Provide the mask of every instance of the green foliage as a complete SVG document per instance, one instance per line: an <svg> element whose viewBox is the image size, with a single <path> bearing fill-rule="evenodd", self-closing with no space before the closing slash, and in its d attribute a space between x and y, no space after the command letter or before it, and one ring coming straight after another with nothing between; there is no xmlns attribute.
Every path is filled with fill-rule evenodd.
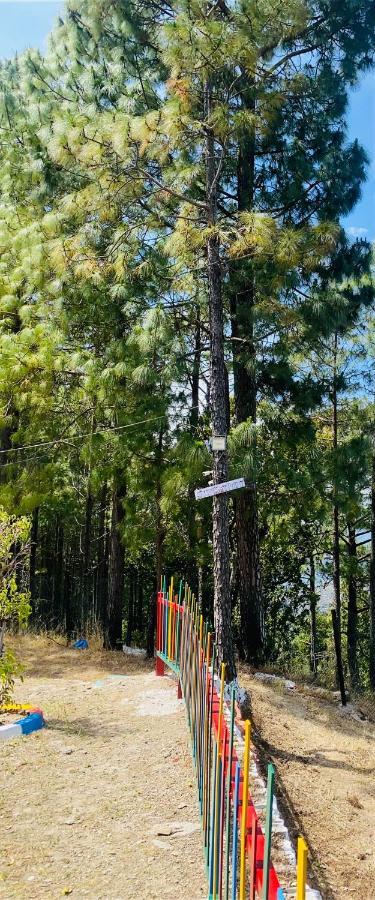
<svg viewBox="0 0 375 900"><path fill-rule="evenodd" d="M22 673L22 667L12 652L8 649L4 651L4 643L5 629L13 625L21 626L26 624L30 613L29 596L28 592L20 589L17 577L22 559L26 551L25 543L29 534L29 521L25 518L9 517L4 511L0 509L0 704L8 703L11 698L15 678Z"/></svg>
<svg viewBox="0 0 375 900"><path fill-rule="evenodd" d="M16 678L22 678L23 668L12 651L7 648L0 657L0 708L11 702Z"/></svg>
<svg viewBox="0 0 375 900"><path fill-rule="evenodd" d="M363 385L372 383L363 333L373 333L371 251L366 241L350 241L339 224L359 197L368 164L363 149L346 134L347 92L369 65L374 46L374 9L368 0L310 4L303 0L287 0L280 9L268 0L210 4L69 0L45 55L33 50L0 68L0 463L0 503L14 519L0 519L0 528L13 530L13 538L0 554L27 538L25 516L38 512L40 531L35 575L34 620L65 628L70 614L77 630L89 619L105 618L100 593L107 575L113 491L120 483L123 491L121 537L126 553L126 616L134 570L142 574L144 590L138 635L144 633L160 547L164 567L190 577L195 588L204 571L208 613L211 600L211 500L195 507L194 488L210 478L210 353L206 245L211 233L217 237L222 272L224 335L229 388L229 465L232 476L243 475L258 485L262 571L269 660L290 663L289 648L301 669L308 658L308 568L313 555L321 583L332 575L331 520L333 494L339 503L343 581L347 584L346 533L348 521L368 528L373 409ZM205 134L214 134L218 197L216 225L207 227ZM240 366L255 387L256 423L250 414L239 421L232 392ZM27 618L28 598L13 574L0 595L4 618ZM332 445L332 369L335 334L338 339L339 446ZM367 604L368 574L367 547L360 551L356 572L360 603ZM368 655L368 615L366 611L359 626L361 659ZM253 159L253 172L240 201L242 160ZM237 550L234 518L231 510L233 585L236 581ZM205 93L208 81L213 91L212 112L207 115Z"/></svg>
<svg viewBox="0 0 375 900"><path fill-rule="evenodd" d="M25 625L30 611L28 593L20 590L17 581L17 569L21 558L25 551L25 544L29 535L29 522L25 517L19 518L9 517L4 511L0 509L0 627L13 623Z"/></svg>

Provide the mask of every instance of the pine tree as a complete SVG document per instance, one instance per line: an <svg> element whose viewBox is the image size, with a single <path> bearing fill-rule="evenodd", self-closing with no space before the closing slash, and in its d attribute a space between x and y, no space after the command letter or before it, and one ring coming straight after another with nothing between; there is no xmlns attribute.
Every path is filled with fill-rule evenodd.
<svg viewBox="0 0 375 900"><path fill-rule="evenodd" d="M34 513L34 533L30 565L34 615L73 632L100 620L108 647L123 639L125 618L130 634L137 605L134 572L150 572L144 586L143 628L148 616L148 650L152 653L155 599L162 567L194 577L200 595L204 570L208 578L202 599L210 616L209 503L193 509L193 490L210 467L219 482L231 473L248 475L250 488L233 498L236 544L231 546L232 505L224 497L213 501L214 617L221 658L228 663L227 678L236 675L231 628L233 583L240 607L239 648L251 663L274 651L270 637L290 616L307 614L303 596L312 559L321 566L322 499L315 481L315 409L324 415L329 388L312 364L312 347L348 335L364 304L371 302L372 286L357 286L370 265L366 242L349 246L338 222L358 198L367 163L362 149L345 141L346 89L371 62L374 12L371 3L352 0L350 9L290 3L279 13L264 3L171 3L70 0L45 57L35 51L2 69L0 176L3 202L0 238L2 254L0 392L2 444L1 500L9 510ZM354 619L360 578L353 579L342 550L356 526L355 510L344 498L358 496L346 474L337 501L342 584L347 584ZM291 465L290 447L276 445L277 423L283 423L302 464L298 478L285 477L284 465ZM205 444L212 433L228 436L229 451L209 457ZM339 464L339 445L333 452L327 482L341 488L331 471ZM338 296L346 311L338 326L332 311ZM276 492L279 516L273 516L267 481ZM289 529L296 547L286 548L281 529ZM311 522L293 503L297 493L304 511L312 507ZM347 656L359 657L353 636ZM20 444L39 446L15 453ZM282 588L284 574L293 587ZM272 448L271 461L262 448Z"/></svg>

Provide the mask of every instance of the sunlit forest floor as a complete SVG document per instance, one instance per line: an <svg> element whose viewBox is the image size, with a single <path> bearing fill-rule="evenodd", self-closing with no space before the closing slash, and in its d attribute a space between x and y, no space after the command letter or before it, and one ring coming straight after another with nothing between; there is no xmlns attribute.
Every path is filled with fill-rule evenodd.
<svg viewBox="0 0 375 900"><path fill-rule="evenodd" d="M95 900L125 900L158 898L196 900L207 895L196 793L183 704L177 702L175 682L170 678L155 678L152 663L118 653L106 653L97 649L73 651L47 637L27 636L10 641L26 664L25 682L17 686L16 699L42 705L49 726L41 732L0 745L0 896L6 898L56 898L70 894ZM375 878L375 725L343 715L336 706L301 686L289 691L279 684L266 684L241 671L241 683L250 690L255 737L261 755L275 763L278 787L292 836L302 831L307 839L313 866L324 900L350 898L371 900Z"/></svg>
<svg viewBox="0 0 375 900"><path fill-rule="evenodd" d="M242 674L241 683L249 689L251 695L252 715L260 746L264 751L264 757L271 760L276 768L278 786L290 815L287 819L291 832L303 832L308 840L310 855L324 900L351 898L357 900L371 900L375 895L375 726L367 721L360 721L344 714L333 704L300 688L290 691L278 683L270 684Z"/></svg>
<svg viewBox="0 0 375 900"><path fill-rule="evenodd" d="M199 816L183 704L176 699L176 685L171 678L155 678L151 664L119 653L68 650L45 638L20 638L20 655L26 665L26 680L17 687L16 699L42 705L49 727L30 736L5 743L0 749L0 896L6 898L29 898L88 897L94 900L121 900L157 898L196 900L206 894Z"/></svg>

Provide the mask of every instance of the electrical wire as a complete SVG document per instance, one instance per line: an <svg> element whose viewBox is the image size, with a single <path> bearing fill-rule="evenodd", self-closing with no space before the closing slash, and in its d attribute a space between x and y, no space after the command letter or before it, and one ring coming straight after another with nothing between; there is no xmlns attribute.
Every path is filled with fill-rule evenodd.
<svg viewBox="0 0 375 900"><path fill-rule="evenodd" d="M86 437L92 437L96 435L117 432L153 422L159 421L168 417L169 413L166 413L159 416L137 421L120 426L114 426L87 432L82 432L73 437L59 438L50 441L38 442L31 444L27 444L0 450L1 455L27 450L35 449L53 446L60 444L68 444ZM189 411L195 409L199 409L199 406L189 407Z"/></svg>

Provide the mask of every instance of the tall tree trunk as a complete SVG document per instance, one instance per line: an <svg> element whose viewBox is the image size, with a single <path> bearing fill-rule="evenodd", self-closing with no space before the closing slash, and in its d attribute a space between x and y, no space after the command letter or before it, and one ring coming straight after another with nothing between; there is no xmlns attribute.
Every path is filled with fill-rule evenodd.
<svg viewBox="0 0 375 900"><path fill-rule="evenodd" d="M70 547L67 553L66 551L65 560L64 583L64 600L65 622L65 628L67 641L68 645L73 636L74 628L74 619L72 599L72 578L71 569L72 551Z"/></svg>
<svg viewBox="0 0 375 900"><path fill-rule="evenodd" d="M84 542L83 548L84 566L84 573L86 577L89 573L90 559L91 531L92 524L93 502L93 496L89 484L87 491L85 509L85 519Z"/></svg>
<svg viewBox="0 0 375 900"><path fill-rule="evenodd" d="M150 607L147 632L147 645L146 649L147 655L151 660L154 654L156 622L156 601L161 582L163 571L164 544L165 534L165 528L160 518L156 527L155 552L155 582L154 589L151 596L150 603Z"/></svg>
<svg viewBox="0 0 375 900"><path fill-rule="evenodd" d="M317 673L317 631L316 616L317 602L316 587L315 566L315 562L313 554L311 554L310 559L310 670L315 676Z"/></svg>
<svg viewBox="0 0 375 900"><path fill-rule="evenodd" d="M254 480L252 486L243 494L234 498L234 504L237 540L237 586L240 608L240 638L239 645L246 661L256 665L262 661L264 644L264 618L260 562L257 486ZM238 424L249 419L256 423L257 382L256 377L256 357L254 333L255 284L251 264L235 263L232 268L230 297L232 345L234 378L235 417ZM238 211L249 210L254 206L255 135L240 144L238 155L237 180ZM246 109L255 110L254 89L250 83L248 91L243 93Z"/></svg>
<svg viewBox="0 0 375 900"><path fill-rule="evenodd" d="M33 511L32 516L32 520L30 540L30 556L29 579L32 616L33 614L34 616L37 597L36 580L36 573L37 551L38 543L39 521L39 509L37 506Z"/></svg>
<svg viewBox="0 0 375 900"><path fill-rule="evenodd" d="M44 622L46 619L52 629L56 628L57 624L55 617L55 583L54 579L56 542L55 543L56 533L56 523L54 519L53 521L49 522L49 526L45 536L45 563L46 573L45 578L46 590L45 595L47 603L45 612L40 611Z"/></svg>
<svg viewBox="0 0 375 900"><path fill-rule="evenodd" d="M91 552L91 542L92 520L94 501L91 489L90 482L88 481L85 506L85 521L82 553L83 551L83 569L82 612L83 628L86 629L91 620L92 625L93 602L92 593L92 580L90 572Z"/></svg>
<svg viewBox="0 0 375 900"><path fill-rule="evenodd" d="M106 627L107 606L108 598L108 543L107 512L108 492L107 485L104 484L101 491L99 510L98 530L99 534L97 558L97 615L104 635Z"/></svg>
<svg viewBox="0 0 375 900"><path fill-rule="evenodd" d="M54 618L59 626L63 624L64 618L63 601L64 603L64 531L62 523L57 520L56 525L55 558L54 573L53 572L54 587L53 591L54 601Z"/></svg>
<svg viewBox="0 0 375 900"><path fill-rule="evenodd" d="M122 524L124 520L124 507L122 502L125 497L125 488L118 480L114 487L112 495L112 508L108 584L107 618L104 645L106 650L116 650L122 639L122 633L124 598L124 578L125 552L120 530Z"/></svg>
<svg viewBox="0 0 375 900"><path fill-rule="evenodd" d="M133 635L134 618L135 604L136 582L136 573L134 569L131 569L129 575L129 589L128 612L127 620L126 641L127 646L131 646Z"/></svg>
<svg viewBox="0 0 375 900"><path fill-rule="evenodd" d="M235 510L237 541L237 586L240 608L241 633L240 642L245 660L254 665L258 665L262 661L264 638L264 623L259 556L259 535L256 485L235 498Z"/></svg>
<svg viewBox="0 0 375 900"><path fill-rule="evenodd" d="M339 511L337 503L335 501L333 508L333 581L335 605L337 615L338 627L341 635L341 574L340 551Z"/></svg>
<svg viewBox="0 0 375 900"><path fill-rule="evenodd" d="M214 232L217 219L217 189L218 175L215 157L215 135L210 121L213 111L212 85L208 82L205 89L206 111L206 193L208 220L211 233L207 241L207 275L208 283L211 351L211 411L213 436L227 436L227 417L226 398L227 390L224 350L222 289L222 281L219 238ZM226 662L226 679L231 682L236 676L236 671L231 621L229 524L228 515L228 500L225 494L213 497L213 551L214 573L214 620L219 663ZM214 451L213 476L214 483L220 483L228 479L228 456L226 451Z"/></svg>
<svg viewBox="0 0 375 900"><path fill-rule="evenodd" d="M156 604L157 594L160 589L163 567L165 529L163 523L159 520L156 530L155 555L155 583L150 602L149 618L147 634L147 657L152 658L154 654L156 622Z"/></svg>
<svg viewBox="0 0 375 900"><path fill-rule="evenodd" d="M194 496L194 487L190 487L188 496L189 500L188 509L187 529L189 546L188 561L186 572L186 578L193 592L197 595L198 589L198 569L197 556L198 546L199 514L197 511ZM191 396L190 427L193 437L196 438L196 433L199 420L199 391L201 360L201 322L199 305L197 303L194 342L194 351L193 366L191 382Z"/></svg>
<svg viewBox="0 0 375 900"><path fill-rule="evenodd" d="M136 619L135 621L136 629L141 632L143 629L144 620L143 601L143 587L139 572L138 570L137 575L137 592L136 615Z"/></svg>
<svg viewBox="0 0 375 900"><path fill-rule="evenodd" d="M192 386L191 397L191 403L190 422L191 428L195 430L198 424L199 418L199 386L200 378L201 356L201 321L199 304L197 304L196 311L196 316L194 342L194 351L192 377L191 386Z"/></svg>
<svg viewBox="0 0 375 900"><path fill-rule="evenodd" d="M358 686L359 677L357 653L358 633L357 583L357 575L356 571L357 555L356 535L355 528L352 523L348 522L348 554L349 558L348 591L348 607L347 630L347 651L348 663L351 680L351 684L354 689Z"/></svg>
<svg viewBox="0 0 375 900"><path fill-rule="evenodd" d="M338 432L338 412L337 389L337 362L338 340L337 332L335 332L334 341L334 358L332 399L333 415L332 432L334 456L334 470L333 501L333 580L335 604L338 630L341 642L341 586L340 563L340 543L339 520L339 511L337 499L337 491L336 482L337 474L336 470L337 464Z"/></svg>
<svg viewBox="0 0 375 900"><path fill-rule="evenodd" d="M201 564L199 564L198 569L198 592L197 597L199 606L203 609L203 568Z"/></svg>
<svg viewBox="0 0 375 900"><path fill-rule="evenodd" d="M165 526L163 520L161 508L161 498L162 494L161 481L161 476L163 456L163 448L164 430L160 429L158 443L155 456L156 478L156 524L155 547L155 583L150 602L149 616L147 634L147 642L146 651L149 658L154 656L156 621L157 595L160 589L163 570L164 542L165 538Z"/></svg>
<svg viewBox="0 0 375 900"><path fill-rule="evenodd" d="M371 688L375 691L375 451L373 451L372 464L371 502L371 549L370 572L370 646L369 675Z"/></svg>

